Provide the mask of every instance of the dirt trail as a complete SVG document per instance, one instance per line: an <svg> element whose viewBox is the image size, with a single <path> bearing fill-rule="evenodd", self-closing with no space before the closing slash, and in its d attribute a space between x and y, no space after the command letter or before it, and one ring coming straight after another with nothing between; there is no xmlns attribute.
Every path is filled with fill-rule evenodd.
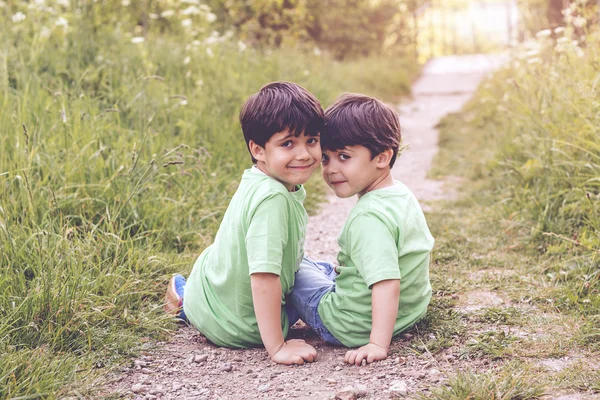
<svg viewBox="0 0 600 400"><path fill-rule="evenodd" d="M306 329L294 329L291 336L304 338L318 349L320 359L316 363L292 367L277 365L269 361L264 349L234 350L219 348L207 343L204 337L192 328L180 328L172 342L154 344L137 359L132 367L125 368L120 374L109 378L111 382L106 387L106 392L119 397L142 399L241 399L258 398L277 399L282 398L327 399L341 393L346 386L353 386L364 394L364 398L382 399L409 395L444 380L444 372L453 370L452 358L427 356L391 357L384 361L360 368L343 365L344 349L327 346ZM410 147L402 153L393 170L394 177L407 185L427 209L427 202L447 197L452 194L444 191L444 182L427 180L426 175L437 149L438 132L435 127L443 116L450 112L458 111L471 96L482 78L502 62L502 57L476 56L446 57L433 60L425 66L422 77L413 85L413 99L399 106L404 142ZM356 199L338 199L331 194L319 214L310 218L305 252L313 258L334 261L338 250L337 237ZM392 347L400 347L410 339L410 335L404 335L394 340Z"/></svg>

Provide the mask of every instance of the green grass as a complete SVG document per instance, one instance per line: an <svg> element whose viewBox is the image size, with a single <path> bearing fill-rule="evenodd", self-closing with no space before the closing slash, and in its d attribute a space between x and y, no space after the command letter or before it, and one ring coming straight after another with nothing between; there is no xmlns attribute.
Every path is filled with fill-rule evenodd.
<svg viewBox="0 0 600 400"><path fill-rule="evenodd" d="M43 21L25 24L1 23L0 33L0 226L0 398L55 398L88 390L91 381L133 354L144 340L159 338L175 325L162 313L161 304L166 281L172 272L188 272L197 256L211 241L243 170L251 165L238 124L238 112L245 98L271 80L291 80L305 86L326 105L344 90L387 96L405 94L419 68L408 63L382 59L360 60L334 64L328 57L294 51L240 51L235 41L227 40L211 47L212 53L188 38L150 32L144 43L135 45L116 25L87 26L85 18L71 15L69 33L41 35ZM308 183L307 209L314 210L321 199L323 187L318 176ZM403 69L393 82L386 81L391 67ZM347 80L340 80L340 73L348 74Z"/></svg>

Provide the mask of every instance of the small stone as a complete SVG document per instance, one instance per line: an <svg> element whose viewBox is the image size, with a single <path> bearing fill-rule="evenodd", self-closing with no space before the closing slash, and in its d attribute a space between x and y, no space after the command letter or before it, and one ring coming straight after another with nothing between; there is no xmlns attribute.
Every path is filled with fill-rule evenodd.
<svg viewBox="0 0 600 400"><path fill-rule="evenodd" d="M141 383L136 383L138 384L134 384L131 389L133 393L137 394L142 392L143 391L143 387Z"/></svg>
<svg viewBox="0 0 600 400"><path fill-rule="evenodd" d="M183 386L184 385L179 382L173 382L172 385L171 389L172 391L176 391L180 390Z"/></svg>
<svg viewBox="0 0 600 400"><path fill-rule="evenodd" d="M335 371L339 371L343 369L339 366L336 366L335 369Z"/></svg>
<svg viewBox="0 0 600 400"><path fill-rule="evenodd" d="M237 356L233 358L233 361L236 362L242 362L243 360L243 358L239 356Z"/></svg>
<svg viewBox="0 0 600 400"><path fill-rule="evenodd" d="M201 363L205 362L208 358L208 355L204 354L199 354L201 355L195 355L193 359L194 362L197 363Z"/></svg>
<svg viewBox="0 0 600 400"><path fill-rule="evenodd" d="M134 363L135 366L138 367L142 368L143 367L147 367L148 365L149 364L145 361L141 360L135 360Z"/></svg>
<svg viewBox="0 0 600 400"><path fill-rule="evenodd" d="M149 394L154 395L160 395L164 394L164 389L162 386L158 386L155 388L151 388L153 389L149 390Z"/></svg>
<svg viewBox="0 0 600 400"><path fill-rule="evenodd" d="M326 378L325 381L329 384L335 384L338 382L335 379L331 378Z"/></svg>
<svg viewBox="0 0 600 400"><path fill-rule="evenodd" d="M354 388L352 387L348 387L344 388L335 394L335 400L356 400L357 398L357 394Z"/></svg>
<svg viewBox="0 0 600 400"><path fill-rule="evenodd" d="M361 375L366 375L370 374L370 370L366 368L360 368L358 372Z"/></svg>
<svg viewBox="0 0 600 400"><path fill-rule="evenodd" d="M157 398L156 396L151 394L147 394L145 397L146 400L156 400Z"/></svg>
<svg viewBox="0 0 600 400"><path fill-rule="evenodd" d="M262 393L266 392L270 390L270 384L268 383L261 385L258 386L258 391Z"/></svg>
<svg viewBox="0 0 600 400"><path fill-rule="evenodd" d="M392 381L388 391L393 392L398 395L405 396L408 392L408 388L406 382L401 380L396 380Z"/></svg>
<svg viewBox="0 0 600 400"><path fill-rule="evenodd" d="M366 359L362 359L361 364L362 367L365 367L367 365L367 361Z"/></svg>
<svg viewBox="0 0 600 400"><path fill-rule="evenodd" d="M404 333L400 335L400 338L403 340L407 341L412 339L413 337L413 335L409 333Z"/></svg>
<svg viewBox="0 0 600 400"><path fill-rule="evenodd" d="M386 378L386 374L384 373L380 373L379 375L378 373L376 377L379 379L382 379Z"/></svg>
<svg viewBox="0 0 600 400"><path fill-rule="evenodd" d="M362 397L366 396L367 392L367 388L366 386L361 384L356 384L355 387L357 395L357 397Z"/></svg>
<svg viewBox="0 0 600 400"><path fill-rule="evenodd" d="M257 378L259 375L255 373L251 375L251 378Z"/></svg>
<svg viewBox="0 0 600 400"><path fill-rule="evenodd" d="M141 371L142 373L147 374L151 374L154 372L148 368L142 368Z"/></svg>
<svg viewBox="0 0 600 400"><path fill-rule="evenodd" d="M284 390L284 388L282 387L277 387L276 390L278 392L283 392Z"/></svg>
<svg viewBox="0 0 600 400"><path fill-rule="evenodd" d="M221 364L220 369L225 372L231 372L233 368L231 363L227 362Z"/></svg>

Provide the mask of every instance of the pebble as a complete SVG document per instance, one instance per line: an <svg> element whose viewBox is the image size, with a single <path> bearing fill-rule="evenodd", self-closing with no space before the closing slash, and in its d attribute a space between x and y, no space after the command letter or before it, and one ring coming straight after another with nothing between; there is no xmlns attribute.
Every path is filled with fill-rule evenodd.
<svg viewBox="0 0 600 400"><path fill-rule="evenodd" d="M233 368L231 363L227 362L221 364L220 369L225 372L231 372Z"/></svg>
<svg viewBox="0 0 600 400"><path fill-rule="evenodd" d="M270 385L268 382L267 384L259 385L258 387L258 391L262 393L269 391L270 387Z"/></svg>
<svg viewBox="0 0 600 400"><path fill-rule="evenodd" d="M334 399L337 400L356 400L357 398L357 394L354 388L352 387L347 387L345 388L344 388L340 391L336 393Z"/></svg>
<svg viewBox="0 0 600 400"><path fill-rule="evenodd" d="M164 388L161 386L157 386L156 388L152 388L149 392L149 394L154 395L164 394Z"/></svg>
<svg viewBox="0 0 600 400"><path fill-rule="evenodd" d="M142 384L138 383L136 384L134 384L131 389L133 393L135 393L137 394L142 392L143 391L143 387Z"/></svg>
<svg viewBox="0 0 600 400"><path fill-rule="evenodd" d="M151 394L147 394L145 397L146 400L156 400L157 398L156 396Z"/></svg>
<svg viewBox="0 0 600 400"><path fill-rule="evenodd" d="M142 368L141 371L142 373L147 374L151 374L154 372L148 368Z"/></svg>
<svg viewBox="0 0 600 400"><path fill-rule="evenodd" d="M243 358L239 356L235 357L233 359L234 362L242 362L243 360Z"/></svg>
<svg viewBox="0 0 600 400"><path fill-rule="evenodd" d="M402 340L406 340L407 341L413 338L413 335L409 333L404 333L400 335L400 337Z"/></svg>
<svg viewBox="0 0 600 400"><path fill-rule="evenodd" d="M147 367L148 365L149 364L145 361L141 360L135 360L134 363L135 366L138 367L142 368L143 367Z"/></svg>
<svg viewBox="0 0 600 400"><path fill-rule="evenodd" d="M208 359L208 355L204 354L199 354L201 355L195 355L193 361L196 363L200 363L204 362Z"/></svg>
<svg viewBox="0 0 600 400"><path fill-rule="evenodd" d="M326 378L325 381L329 384L335 384L338 382L335 379L331 378Z"/></svg>
<svg viewBox="0 0 600 400"><path fill-rule="evenodd" d="M369 369L365 368L360 368L358 372L361 375L366 375L370 374L370 373Z"/></svg>
<svg viewBox="0 0 600 400"><path fill-rule="evenodd" d="M366 386L361 384L356 384L355 387L357 395L357 397L362 397L366 396L367 392L367 388Z"/></svg>
<svg viewBox="0 0 600 400"><path fill-rule="evenodd" d="M408 388L406 382L401 380L396 380L392 381L388 391L393 392L398 395L406 395L408 392Z"/></svg>
<svg viewBox="0 0 600 400"><path fill-rule="evenodd" d="M335 369L335 371L339 371L343 369L339 366L336 366Z"/></svg>

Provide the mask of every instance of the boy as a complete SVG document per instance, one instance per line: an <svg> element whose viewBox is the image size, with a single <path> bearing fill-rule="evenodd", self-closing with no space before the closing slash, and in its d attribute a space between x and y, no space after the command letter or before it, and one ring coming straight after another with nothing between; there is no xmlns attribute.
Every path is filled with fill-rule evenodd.
<svg viewBox="0 0 600 400"><path fill-rule="evenodd" d="M430 233L418 201L406 186L394 180L391 174L401 140L401 133L398 116L392 108L376 99L358 94L344 94L325 111L327 135L322 138L322 171L324 179L338 197L345 198L358 194L359 200L351 212L338 239L340 250L338 256L339 268L327 263L316 263L305 257L297 273L295 286L289 298L303 320L326 341L332 344L361 348L348 351L345 356L346 363L361 365L363 359L368 363L387 358L391 338L411 326L424 315L431 296L428 267L434 240Z"/></svg>
<svg viewBox="0 0 600 400"><path fill-rule="evenodd" d="M272 360L284 364L301 364L314 361L316 355L315 349L301 340L284 341L290 325L298 319L290 306L286 312L284 298L292 289L295 273L302 258L307 220L307 215L302 203L306 196L303 185L317 168L321 159L320 134L324 129L324 115L319 101L304 88L290 82L275 82L265 86L245 102L240 113L240 121L244 137L254 165L243 173L241 182L227 209L213 243L199 256L187 281L180 275L173 277L167 290L165 309L190 322L212 342L220 346L245 348L263 344Z"/></svg>

